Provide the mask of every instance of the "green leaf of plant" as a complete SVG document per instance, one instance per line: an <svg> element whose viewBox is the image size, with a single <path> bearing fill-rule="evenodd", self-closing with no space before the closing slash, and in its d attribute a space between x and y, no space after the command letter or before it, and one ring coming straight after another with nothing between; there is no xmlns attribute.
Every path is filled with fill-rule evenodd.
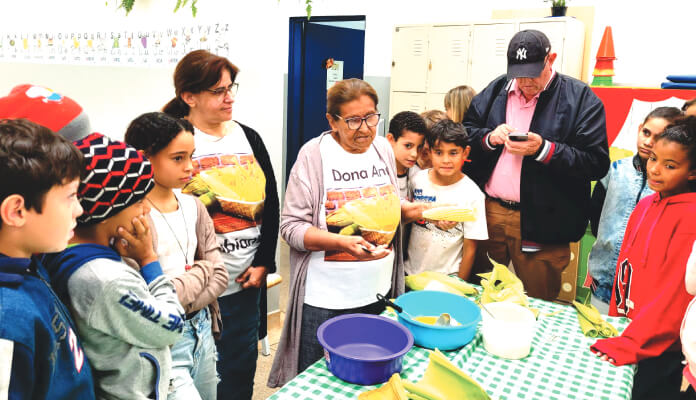
<svg viewBox="0 0 696 400"><path fill-rule="evenodd" d="M126 15L128 15L132 10L134 5L134 1L136 0L123 0L121 4L126 11Z"/></svg>
<svg viewBox="0 0 696 400"><path fill-rule="evenodd" d="M117 9L122 8L126 11L126 15L129 15L130 11L132 11L135 1L136 0L120 0ZM181 8L185 6L189 3L189 0L176 0L175 8L173 12L177 12ZM190 6L191 6L192 15L195 17L198 11L197 4L198 0L191 0ZM311 13L311 0L306 0L308 7L307 11L308 15ZM108 0L105 0L105 5L108 6ZM280 0L277 1L280 2Z"/></svg>

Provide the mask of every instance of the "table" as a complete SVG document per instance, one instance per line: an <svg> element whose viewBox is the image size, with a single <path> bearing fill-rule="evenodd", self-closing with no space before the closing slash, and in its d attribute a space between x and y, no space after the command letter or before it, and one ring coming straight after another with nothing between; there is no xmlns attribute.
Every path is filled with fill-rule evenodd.
<svg viewBox="0 0 696 400"><path fill-rule="evenodd" d="M617 367L600 360L589 351L589 347L596 339L585 337L580 330L575 309L571 306L566 306L530 298L531 306L541 311L530 355L523 360L507 360L488 354L484 349L480 331L476 335L471 343L457 350L443 353L457 366L479 383L493 399L540 399L559 400L582 399L630 399L635 369L634 365ZM348 383L332 375L322 358L284 386L268 399L345 399L356 398L360 393L373 389L378 386L361 386ZM429 363L429 350L415 346L405 355L401 378L415 382L421 379ZM607 321L611 323L621 332L628 324L628 319L621 317L607 317ZM396 319L395 313L388 309L383 315Z"/></svg>

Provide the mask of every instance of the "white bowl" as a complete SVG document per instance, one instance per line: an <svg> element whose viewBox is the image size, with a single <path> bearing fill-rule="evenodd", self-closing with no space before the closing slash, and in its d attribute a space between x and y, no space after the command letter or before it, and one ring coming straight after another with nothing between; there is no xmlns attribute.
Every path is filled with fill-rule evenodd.
<svg viewBox="0 0 696 400"><path fill-rule="evenodd" d="M487 352L502 358L511 359L520 359L526 357L530 352L532 339L535 333L536 325L536 319L533 312L526 308L511 302L496 302L485 304L486 309L492 313L495 319L484 310L482 310L482 324L481 328L484 346Z"/></svg>

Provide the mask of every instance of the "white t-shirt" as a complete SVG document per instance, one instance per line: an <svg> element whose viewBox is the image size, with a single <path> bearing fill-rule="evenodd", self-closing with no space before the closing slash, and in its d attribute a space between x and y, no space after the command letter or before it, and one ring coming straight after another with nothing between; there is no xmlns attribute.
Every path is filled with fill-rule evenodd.
<svg viewBox="0 0 696 400"><path fill-rule="evenodd" d="M408 169L404 175L397 175L397 178L399 186L399 190L400 198L406 200L412 200L411 197L413 190L412 184L413 178L417 173L421 171L420 167L417 164L412 167Z"/></svg>
<svg viewBox="0 0 696 400"><path fill-rule="evenodd" d="M250 265L260 244L261 218L265 196L265 177L255 157L242 128L237 123L229 122L229 133L221 138L207 134L196 128L194 138L196 148L194 155L194 179L201 176L210 177L217 171L223 171L223 177L216 181L210 178L201 182L215 193L215 200L211 205L209 200L204 201L205 193L199 197L207 207L214 224L223 259L230 277L228 288L222 295L223 296L241 291L241 285L234 280ZM249 188L262 188L261 192Z"/></svg>
<svg viewBox="0 0 696 400"><path fill-rule="evenodd" d="M429 168L418 173L413 180L413 202L433 202L459 205L466 208L471 208L475 210L476 220L469 222L460 222L453 228L447 231L441 230L432 223L423 220L413 222L408 249L408 258L405 263L405 271L409 274L415 274L428 270L450 274L458 271L463 252L463 239L486 240L488 236L485 209L485 196L474 182L466 176L453 185L442 186L432 183L429 178Z"/></svg>
<svg viewBox="0 0 696 400"><path fill-rule="evenodd" d="M164 273L170 278L178 276L186 272L185 266L193 264L197 245L196 227L197 219L197 207L193 198L175 191L175 195L179 201L179 209L173 212L161 213L152 206L150 215L154 223L154 228L157 233L157 246L156 251Z"/></svg>
<svg viewBox="0 0 696 400"><path fill-rule="evenodd" d="M320 226L326 226L330 232L337 233L346 226L335 226L326 222L328 217L331 222L333 213L356 206L358 210L374 210L360 204L378 204L383 207L379 213L400 212L399 198L394 187L390 182L386 166L372 145L365 153L355 154L346 152L332 137L327 135L321 142L320 149L322 155L323 175L325 191L320 214ZM393 250L385 257L378 260L366 261L358 261L350 254L343 252L332 252L316 251L311 254L308 268L304 302L312 306L329 309L346 309L364 306L376 302L376 293L387 294L391 286L394 256ZM391 242L398 225L398 217L395 225L382 232L379 240ZM366 232L354 232L372 243L379 244L367 236L371 233ZM342 208L349 202L354 202L347 208ZM379 136L374 140L385 140ZM386 202L387 198L394 200Z"/></svg>

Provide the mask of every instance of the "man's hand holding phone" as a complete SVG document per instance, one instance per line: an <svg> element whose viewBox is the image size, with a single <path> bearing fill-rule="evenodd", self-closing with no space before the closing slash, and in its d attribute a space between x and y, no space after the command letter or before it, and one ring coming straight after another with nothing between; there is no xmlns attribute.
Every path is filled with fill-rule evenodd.
<svg viewBox="0 0 696 400"><path fill-rule="evenodd" d="M533 155L536 153L543 143L543 138L538 134L531 132L522 133L520 132L511 132L506 139L505 144L506 150L512 154L526 156Z"/></svg>
<svg viewBox="0 0 696 400"><path fill-rule="evenodd" d="M494 129L489 135L488 140L491 146L497 146L501 145L505 143L509 134L515 130L512 126L505 124L501 124Z"/></svg>
<svg viewBox="0 0 696 400"><path fill-rule="evenodd" d="M511 132L508 136L508 138L512 141L519 141L517 142L523 141L527 141L528 139L528 133L524 132L525 133L514 131L516 132Z"/></svg>

